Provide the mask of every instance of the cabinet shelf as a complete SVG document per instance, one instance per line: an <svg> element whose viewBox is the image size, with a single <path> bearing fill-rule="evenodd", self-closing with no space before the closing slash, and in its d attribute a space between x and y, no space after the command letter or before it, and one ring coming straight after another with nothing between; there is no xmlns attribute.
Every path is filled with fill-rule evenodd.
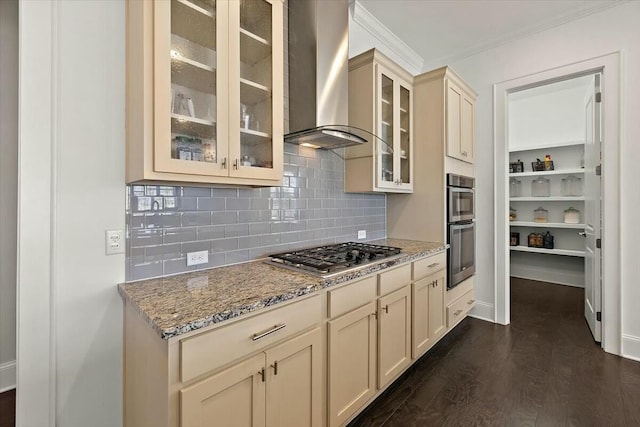
<svg viewBox="0 0 640 427"><path fill-rule="evenodd" d="M210 18L214 18L214 16L213 12L209 11L190 1L186 0L176 0L178 4L182 4L182 5L192 9L194 11L206 16Z"/></svg>
<svg viewBox="0 0 640 427"><path fill-rule="evenodd" d="M245 78L240 78L241 88L240 86L241 92L240 96L241 102L251 104L256 104L270 98L271 94L270 88L266 86L252 81Z"/></svg>
<svg viewBox="0 0 640 427"><path fill-rule="evenodd" d="M384 104L389 105L391 105L391 102L388 100L384 98L381 98L381 102Z"/></svg>
<svg viewBox="0 0 640 427"><path fill-rule="evenodd" d="M536 253L555 255L560 255L578 257L585 257L585 253L584 251L564 249L551 249L539 248L524 246L510 246L510 250L513 251Z"/></svg>
<svg viewBox="0 0 640 427"><path fill-rule="evenodd" d="M172 76L172 83L193 89L199 92L216 95L216 72L215 68L182 56L172 56L171 60Z"/></svg>
<svg viewBox="0 0 640 427"><path fill-rule="evenodd" d="M521 201L526 202L545 202L568 201L584 201L586 197L582 196L543 196L541 197L510 197L509 200L513 202Z"/></svg>
<svg viewBox="0 0 640 427"><path fill-rule="evenodd" d="M560 223L554 223L550 222L544 223L529 221L509 221L510 226L515 227L528 227L551 228L578 229L584 229L586 224L578 223L580 224Z"/></svg>
<svg viewBox="0 0 640 427"><path fill-rule="evenodd" d="M585 172L584 168L573 168L571 169L563 169L547 171L536 171L528 172L510 173L508 177L524 177L533 176L556 175L581 174Z"/></svg>
<svg viewBox="0 0 640 427"><path fill-rule="evenodd" d="M177 114L171 114L171 123L173 131L177 133L197 137L204 139L215 139L215 128L216 124L214 121L195 118Z"/></svg>
<svg viewBox="0 0 640 427"><path fill-rule="evenodd" d="M250 135L265 138L269 138L272 136L268 133L254 130L250 129L240 129L241 134Z"/></svg>
<svg viewBox="0 0 640 427"><path fill-rule="evenodd" d="M271 56L271 42L268 40L250 31L240 27L241 43L241 62L247 64L252 65L257 63L262 60Z"/></svg>
<svg viewBox="0 0 640 427"><path fill-rule="evenodd" d="M171 4L171 27L173 33L204 47L215 50L216 44L216 19L215 12L208 10L189 0L177 0Z"/></svg>

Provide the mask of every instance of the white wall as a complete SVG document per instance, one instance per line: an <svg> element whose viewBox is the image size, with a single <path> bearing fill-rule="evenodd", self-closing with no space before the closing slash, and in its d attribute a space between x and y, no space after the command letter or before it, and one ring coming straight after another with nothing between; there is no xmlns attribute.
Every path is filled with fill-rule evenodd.
<svg viewBox="0 0 640 427"><path fill-rule="evenodd" d="M640 82L637 78L637 71L640 67L640 3L634 0L604 11L525 38L514 41L450 64L479 94L476 105L476 132L477 222L477 256L479 264L494 265L493 194L493 173L494 169L493 152L493 84L614 52L623 51L622 68L621 141L620 140L621 160L620 180L621 208L622 312L623 354L640 359L640 311L636 309L640 298L640 288L637 284L635 263L639 253L637 242L640 238L640 223L637 219L637 214L640 210L640 194L637 190L640 174L637 162L640 157L640 96ZM476 277L477 299L485 303L494 303L494 278L492 269L483 269ZM427 63L425 70L436 68L443 64Z"/></svg>
<svg viewBox="0 0 640 427"><path fill-rule="evenodd" d="M118 426L122 424L122 304L115 285L124 280L124 255L105 256L104 229L124 229L125 211L124 155L125 151L125 5L123 0L52 0L21 3L21 125L20 148L21 160L19 267L18 396L17 413L19 426ZM44 235L34 235L32 229L42 223L35 221L44 211L50 222L43 227ZM47 57L47 41L52 34L51 57ZM30 263L29 251L42 258ZM48 164L38 165L43 159L50 159ZM51 365L48 370L38 358ZM50 200L51 213L45 210ZM39 90L30 90L38 84ZM48 191L49 198L41 196Z"/></svg>
<svg viewBox="0 0 640 427"><path fill-rule="evenodd" d="M15 386L16 328L16 227L17 218L18 114L18 1L14 0L0 1L0 392Z"/></svg>

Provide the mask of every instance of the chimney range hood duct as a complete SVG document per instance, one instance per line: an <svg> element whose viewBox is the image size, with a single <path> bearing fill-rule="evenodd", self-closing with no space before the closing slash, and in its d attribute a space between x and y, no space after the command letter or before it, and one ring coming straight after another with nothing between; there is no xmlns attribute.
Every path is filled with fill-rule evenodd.
<svg viewBox="0 0 640 427"><path fill-rule="evenodd" d="M347 125L348 121L348 0L291 0L288 2L289 126L290 132L284 138L285 142L293 143L318 148L333 149L366 143L373 135L364 130Z"/></svg>

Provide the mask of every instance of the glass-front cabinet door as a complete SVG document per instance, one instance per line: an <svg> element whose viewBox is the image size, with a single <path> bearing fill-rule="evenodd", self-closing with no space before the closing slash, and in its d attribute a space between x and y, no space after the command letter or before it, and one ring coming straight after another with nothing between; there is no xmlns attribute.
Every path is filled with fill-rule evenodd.
<svg viewBox="0 0 640 427"><path fill-rule="evenodd" d="M275 180L281 179L283 150L283 0L155 0L153 4L153 61L154 73L153 122L154 136L153 167L155 172L160 172L218 177ZM209 182L232 183L248 183L248 181L214 179Z"/></svg>
<svg viewBox="0 0 640 427"><path fill-rule="evenodd" d="M225 80L228 75L224 67L226 19L219 19L226 14L227 6L225 2L213 0L170 0L154 2L155 62L155 99L154 122L156 131L154 164L156 171L224 176L229 174L225 168L228 146L225 140L226 127L218 113L226 110L227 96L223 93Z"/></svg>
<svg viewBox="0 0 640 427"><path fill-rule="evenodd" d="M283 149L281 144L274 144L276 139L282 139L283 125L282 116L273 114L277 109L282 110L283 88L282 70L283 66L282 46L283 42L282 32L273 29L283 29L282 4L281 0L232 0L230 4L230 116L230 140L231 176L238 176L258 178L273 178L275 173L281 173L273 165L282 163Z"/></svg>
<svg viewBox="0 0 640 427"><path fill-rule="evenodd" d="M380 139L377 143L377 187L387 189L411 191L413 175L411 166L412 146L412 101L411 86L378 63L378 135Z"/></svg>

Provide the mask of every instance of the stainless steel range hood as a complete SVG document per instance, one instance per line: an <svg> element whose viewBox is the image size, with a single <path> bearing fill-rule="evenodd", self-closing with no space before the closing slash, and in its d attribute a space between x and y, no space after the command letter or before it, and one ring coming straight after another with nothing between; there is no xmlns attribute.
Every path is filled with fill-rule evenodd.
<svg viewBox="0 0 640 427"><path fill-rule="evenodd" d="M288 4L289 122L290 133L285 136L285 142L294 143L317 148L333 149L366 143L370 138L371 134L361 129L348 126L348 0L290 0Z"/></svg>

